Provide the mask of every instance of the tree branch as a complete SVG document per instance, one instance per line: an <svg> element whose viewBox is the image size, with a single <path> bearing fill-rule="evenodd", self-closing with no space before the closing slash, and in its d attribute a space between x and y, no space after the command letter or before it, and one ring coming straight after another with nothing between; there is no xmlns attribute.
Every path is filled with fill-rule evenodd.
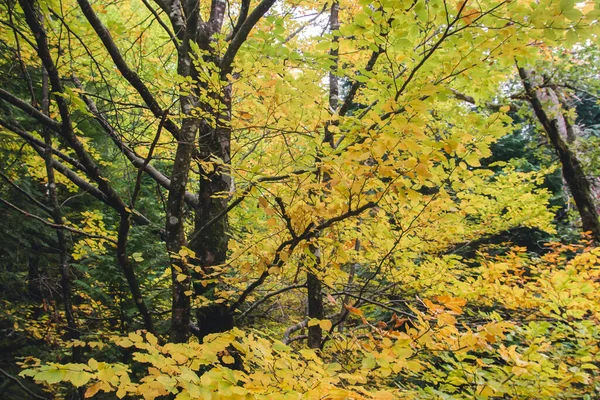
<svg viewBox="0 0 600 400"><path fill-rule="evenodd" d="M0 98L18 108L28 115L32 116L34 118L39 122L47 126L56 132L60 132L61 128L61 124L53 119L45 115L40 111L28 103L6 91L0 87Z"/></svg>
<svg viewBox="0 0 600 400"><path fill-rule="evenodd" d="M247 18L249 10L250 4L250 0L242 0L241 4L240 13L237 20L235 25L230 35L227 39L227 40L231 40L237 33Z"/></svg>
<svg viewBox="0 0 600 400"><path fill-rule="evenodd" d="M8 184L26 197L42 210L49 214L52 214L52 210L48 207L36 199L29 193L17 185L4 174L5 173L0 172L0 177L5 180Z"/></svg>
<svg viewBox="0 0 600 400"><path fill-rule="evenodd" d="M0 198L0 203L2 203L25 216L31 218L40 222L54 229L61 229L65 230L81 235L92 238L102 239L110 242L117 245L117 241L108 237L102 235L90 234L84 231L64 225L52 223L38 216L31 214L26 211L19 208L13 204L2 198Z"/></svg>
<svg viewBox="0 0 600 400"><path fill-rule="evenodd" d="M306 319L296 324L291 326L287 329L286 330L284 334L283 343L287 345L287 344L291 343L292 339L290 337L291 334L299 330L306 328L308 323L308 319ZM303 339L305 335L301 335Z"/></svg>
<svg viewBox="0 0 600 400"><path fill-rule="evenodd" d="M43 400L47 400L47 398L39 395L35 393L28 388L17 378L11 375L4 370L4 369L0 368L0 373L1 373L9 379L17 383L22 390L23 390L30 395L37 399Z"/></svg>
<svg viewBox="0 0 600 400"><path fill-rule="evenodd" d="M155 19L161 27L162 27L169 37L174 45L175 49L178 49L178 46L177 39L168 27L160 17L159 15L153 7L149 4L147 0L142 0L143 3L150 12L155 18Z"/></svg>
<svg viewBox="0 0 600 400"><path fill-rule="evenodd" d="M123 154L129 159L133 166L146 173L160 185L169 191L171 184L171 180L151 165L149 163L151 159L152 151L156 144L154 141L147 159L140 158L134 151L124 144L117 133L106 119L102 116L93 100L82 93L82 98L98 123ZM195 208L198 203L196 196L186 191L185 198L186 202L190 207ZM155 140L158 140L159 135L167 119L168 108L161 119ZM83 90L81 83L76 77L72 77L77 87Z"/></svg>
<svg viewBox="0 0 600 400"><path fill-rule="evenodd" d="M498 112L502 107L507 106L514 112L518 111L518 107L514 104L505 104L507 105L499 104L501 105L490 103L485 103L484 107L496 112ZM471 96L461 93L454 89L450 89L456 98L462 101L470 103L470 104L477 105L475 99Z"/></svg>
<svg viewBox="0 0 600 400"><path fill-rule="evenodd" d="M0 126L5 128L16 134L26 141L30 145L40 154L42 154L37 150L43 151L48 149L48 147L44 142L39 139L28 133L23 129L10 122L5 121L0 119ZM51 151L60 158L74 167L81 171L85 173L87 172L84 166L78 161L54 148L52 148Z"/></svg>
<svg viewBox="0 0 600 400"><path fill-rule="evenodd" d="M300 284L292 285L285 287L273 292L267 294L254 303L246 310L240 315L239 320L245 317L252 311L265 302L270 298L278 295L287 291L300 288L304 288L307 286L306 283Z"/></svg>
<svg viewBox="0 0 600 400"><path fill-rule="evenodd" d="M230 43L220 63L220 73L221 79L225 79L228 74L231 73L233 67L232 64L235 57L238 51L247 38L250 32L256 24L272 6L276 0L262 0L244 21Z"/></svg>
<svg viewBox="0 0 600 400"><path fill-rule="evenodd" d="M78 0L78 3L88 21L95 31L117 67L123 76L138 92L156 118L160 118L164 115L164 111L160 106L157 101L146 86L139 77L128 65L122 56L110 33L95 13L87 0ZM173 134L176 139L180 140L180 130L172 120L168 119L164 124L166 129Z"/></svg>
<svg viewBox="0 0 600 400"><path fill-rule="evenodd" d="M376 206L377 202L369 202L353 210L349 210L345 213L327 220L318 225L312 223L307 226L302 234L299 236L281 243L277 249L271 266L281 267L283 261L281 258L281 253L285 248L289 246L288 252L292 252L295 247L300 243L313 237L319 232L329 227L335 223L360 214L365 211ZM269 272L269 268L266 268L256 280L247 286L240 296L229 308L229 312L233 312L244 302L248 295L263 283L270 274Z"/></svg>

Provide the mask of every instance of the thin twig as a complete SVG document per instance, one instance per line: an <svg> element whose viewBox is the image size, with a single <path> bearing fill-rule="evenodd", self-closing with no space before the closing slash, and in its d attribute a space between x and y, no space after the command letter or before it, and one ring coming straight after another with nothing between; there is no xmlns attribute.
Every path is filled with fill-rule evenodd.
<svg viewBox="0 0 600 400"><path fill-rule="evenodd" d="M108 237L101 235L91 234L75 228L70 227L65 225L55 224L48 221L36 215L28 213L28 212L19 208L13 204L2 198L0 198L0 203L2 203L25 216L36 220L54 229L63 229L81 235L92 238L101 239L108 241L117 245L117 241Z"/></svg>
<svg viewBox="0 0 600 400"><path fill-rule="evenodd" d="M22 389L30 395L38 399L45 400L47 400L47 398L39 395L35 393L25 386L19 379L3 370L4 369L0 368L0 373L1 373L9 379L17 383L21 389Z"/></svg>

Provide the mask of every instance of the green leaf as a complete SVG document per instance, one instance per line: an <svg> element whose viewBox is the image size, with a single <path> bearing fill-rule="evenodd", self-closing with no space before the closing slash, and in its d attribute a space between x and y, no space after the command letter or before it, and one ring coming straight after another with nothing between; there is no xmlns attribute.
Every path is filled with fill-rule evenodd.
<svg viewBox="0 0 600 400"><path fill-rule="evenodd" d="M568 30L565 37L565 44L568 46L572 46L578 42L579 38L577 33L575 30L571 29L572 30Z"/></svg>
<svg viewBox="0 0 600 400"><path fill-rule="evenodd" d="M74 386L79 387L80 387L86 384L91 379L92 375L92 374L89 373L84 371L79 371L77 372L71 372L67 377L67 378Z"/></svg>
<svg viewBox="0 0 600 400"><path fill-rule="evenodd" d="M575 0L561 0L559 4L560 11L564 13L566 11L573 9L573 8L575 5Z"/></svg>
<svg viewBox="0 0 600 400"><path fill-rule="evenodd" d="M67 372L66 370L54 369L50 369L41 372L33 377L37 381L43 381L49 384L53 384L62 381L65 376Z"/></svg>
<svg viewBox="0 0 600 400"><path fill-rule="evenodd" d="M574 8L563 12L563 15L567 18L572 21L575 21L579 19L583 16L580 10Z"/></svg>

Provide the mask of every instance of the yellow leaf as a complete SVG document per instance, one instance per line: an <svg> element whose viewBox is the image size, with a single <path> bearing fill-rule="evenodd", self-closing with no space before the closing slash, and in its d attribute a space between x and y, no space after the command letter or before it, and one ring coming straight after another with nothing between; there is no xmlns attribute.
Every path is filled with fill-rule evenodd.
<svg viewBox="0 0 600 400"><path fill-rule="evenodd" d="M93 370L96 370L98 367L98 362L93 358L91 358L88 362L89 367Z"/></svg>
<svg viewBox="0 0 600 400"><path fill-rule="evenodd" d="M252 114L249 113L244 111L240 111L239 113L239 117L242 119L247 120L252 118Z"/></svg>
<svg viewBox="0 0 600 400"><path fill-rule="evenodd" d="M425 177L430 177L431 175L428 170L427 165L423 163L419 163L415 168L415 170L418 176Z"/></svg>
<svg viewBox="0 0 600 400"><path fill-rule="evenodd" d="M455 325L457 321L455 317L448 313L441 313L438 317L438 323L440 326L447 325L453 326Z"/></svg>
<svg viewBox="0 0 600 400"><path fill-rule="evenodd" d="M125 389L121 387L120 386L117 392L116 391L116 396L120 399L122 399L127 393Z"/></svg>
<svg viewBox="0 0 600 400"><path fill-rule="evenodd" d="M155 346L158 342L157 338L152 333L148 332L146 335L146 339L150 345Z"/></svg>
<svg viewBox="0 0 600 400"><path fill-rule="evenodd" d="M396 348L395 347L394 352L399 359L406 359L412 355L413 354L413 350L411 348L405 347L401 347L403 348Z"/></svg>
<svg viewBox="0 0 600 400"><path fill-rule="evenodd" d="M185 274L179 274L176 276L176 280L179 282L182 282L188 278L189 277Z"/></svg>
<svg viewBox="0 0 600 400"><path fill-rule="evenodd" d="M281 270L281 268L277 266L273 266L269 268L268 271L269 274L276 274L280 272Z"/></svg>
<svg viewBox="0 0 600 400"><path fill-rule="evenodd" d="M179 250L178 254L182 257L186 257L189 253L188 249L184 247L183 247Z"/></svg>
<svg viewBox="0 0 600 400"><path fill-rule="evenodd" d="M422 371L423 367L420 362L415 360L411 360L406 363L406 368L411 371L416 372Z"/></svg>
<svg viewBox="0 0 600 400"><path fill-rule="evenodd" d="M62 381L65 376L67 372L66 370L54 369L49 369L51 370L46 370L39 373L34 376L35 381L43 381L49 384L54 384Z"/></svg>
<svg viewBox="0 0 600 400"><path fill-rule="evenodd" d="M261 197L258 198L258 200L260 207L265 208L267 208L269 204L268 203L266 199L266 198L261 196Z"/></svg>
<svg viewBox="0 0 600 400"><path fill-rule="evenodd" d="M351 313L357 315L362 316L363 314L362 310L359 309L351 306L349 305L344 305L345 308Z"/></svg>
<svg viewBox="0 0 600 400"><path fill-rule="evenodd" d="M279 254L281 260L285 262L286 261L289 259L289 253L286 251L281 251Z"/></svg>
<svg viewBox="0 0 600 400"><path fill-rule="evenodd" d="M457 313L462 313L462 307L466 304L466 300L461 298L457 298L450 296L438 296L434 299L443 305L447 308Z"/></svg>
<svg viewBox="0 0 600 400"><path fill-rule="evenodd" d="M131 341L135 343L138 343L143 341L143 339L141 335L131 332L128 336ZM90 367L95 368L91 365L90 363ZM96 364L97 366L97 363Z"/></svg>
<svg viewBox="0 0 600 400"><path fill-rule="evenodd" d="M112 388L110 384L106 382L97 382L88 388L84 394L85 398L89 398L92 397L100 390L107 392L111 391Z"/></svg>
<svg viewBox="0 0 600 400"><path fill-rule="evenodd" d="M328 331L332 328L332 322L329 320L321 320L319 323L319 325L323 330Z"/></svg>
<svg viewBox="0 0 600 400"><path fill-rule="evenodd" d="M222 361L226 364L233 364L235 361L234 357L233 357L230 355L226 355L222 357Z"/></svg>
<svg viewBox="0 0 600 400"><path fill-rule="evenodd" d="M465 157L464 160L468 165L475 167L479 167L481 166L478 154L472 153Z"/></svg>
<svg viewBox="0 0 600 400"><path fill-rule="evenodd" d="M68 375L68 377L72 384L77 387L80 387L84 385L90 380L91 376L91 374L87 372L83 371L79 371L77 372L73 372Z"/></svg>
<svg viewBox="0 0 600 400"><path fill-rule="evenodd" d="M421 146L414 141L410 139L404 139L401 143L401 147L402 147L414 154L415 153L417 153L421 151Z"/></svg>
<svg viewBox="0 0 600 400"><path fill-rule="evenodd" d="M115 343L121 347L126 348L133 346L133 342L127 338L119 338Z"/></svg>

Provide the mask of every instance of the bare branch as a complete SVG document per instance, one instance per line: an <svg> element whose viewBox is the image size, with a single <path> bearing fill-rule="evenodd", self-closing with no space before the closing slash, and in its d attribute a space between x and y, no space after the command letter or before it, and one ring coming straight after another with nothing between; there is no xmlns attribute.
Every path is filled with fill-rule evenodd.
<svg viewBox="0 0 600 400"><path fill-rule="evenodd" d="M6 101L34 118L39 122L47 126L55 131L60 132L61 128L61 124L53 119L45 115L40 111L26 102L1 88L0 89L0 98Z"/></svg>
<svg viewBox="0 0 600 400"><path fill-rule="evenodd" d="M287 345L288 344L292 342L292 340L290 337L291 334L299 330L306 328L308 323L308 319L306 319L292 326L287 329L286 330L284 334L283 343Z"/></svg>
<svg viewBox="0 0 600 400"><path fill-rule="evenodd" d="M30 395L37 399L43 400L47 400L47 398L39 395L33 392L22 383L19 379L14 376L11 375L4 370L4 369L0 368L0 373L1 373L9 379L17 383L22 390L23 390Z"/></svg>
<svg viewBox="0 0 600 400"><path fill-rule="evenodd" d="M41 217L37 216L19 208L13 204L2 198L0 198L0 203L2 203L25 216L36 220L54 229L61 229L65 230L81 235L92 238L102 239L110 242L117 245L117 241L111 238L101 235L91 234L83 231L63 224L63 225L52 223L46 220Z"/></svg>
<svg viewBox="0 0 600 400"><path fill-rule="evenodd" d="M296 289L300 288L304 288L307 286L305 282L302 284L291 285L267 294L254 303L246 310L240 315L239 319L243 319L252 311L265 302L270 298L278 295L285 292Z"/></svg>
<svg viewBox="0 0 600 400"><path fill-rule="evenodd" d="M78 0L78 3L89 23L94 29L110 55L113 61L125 79L135 88L146 103L156 118L160 118L164 115L164 111L160 106L157 101L146 86L139 77L128 65L122 56L110 33L95 13L87 0ZM174 138L180 139L180 133L179 128L172 120L168 119L164 124L166 129L173 134Z"/></svg>
<svg viewBox="0 0 600 400"><path fill-rule="evenodd" d="M262 0L250 14L242 24L230 43L221 61L220 66L221 71L220 74L223 80L232 70L232 64L235 57L240 48L247 38L250 32L256 24L272 6L276 0Z"/></svg>
<svg viewBox="0 0 600 400"><path fill-rule="evenodd" d="M153 7L149 4L147 0L142 0L143 3L155 18L155 19L161 27L162 27L169 37L174 45L174 46L177 50L178 46L177 39L167 25L162 20L159 15Z"/></svg>
<svg viewBox="0 0 600 400"><path fill-rule="evenodd" d="M41 209L45 211L46 213L51 214L52 214L52 210L48 207L36 199L29 193L17 185L7 176L4 173L0 172L0 177L6 181L9 185L25 196L32 202Z"/></svg>

